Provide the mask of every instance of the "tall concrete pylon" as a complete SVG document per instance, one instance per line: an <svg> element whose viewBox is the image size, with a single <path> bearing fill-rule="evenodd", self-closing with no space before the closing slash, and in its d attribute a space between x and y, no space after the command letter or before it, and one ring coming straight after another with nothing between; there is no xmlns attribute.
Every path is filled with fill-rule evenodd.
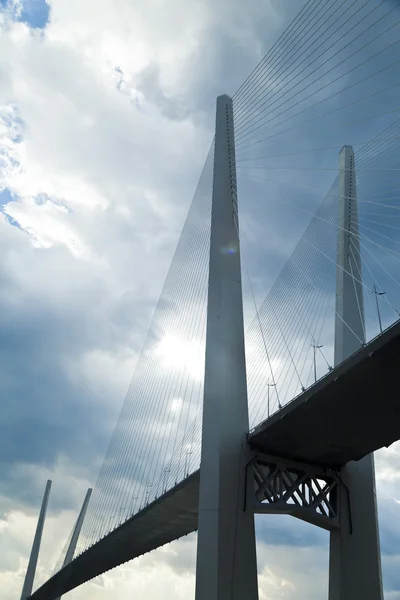
<svg viewBox="0 0 400 600"><path fill-rule="evenodd" d="M46 486L39 516L36 530L32 546L30 557L28 564L21 596L21 600L26 600L32 593L38 558L40 548L44 525L51 485L51 480L47 480Z"/></svg>
<svg viewBox="0 0 400 600"><path fill-rule="evenodd" d="M339 498L341 528L330 533L329 590L329 600L383 600L380 550L373 455L369 455L359 461L348 463L341 472L342 485ZM358 220L355 160L354 152L351 146L344 146L339 155L339 211L337 259L335 335L335 367L362 347L365 342L365 325Z"/></svg>
<svg viewBox="0 0 400 600"><path fill-rule="evenodd" d="M225 95L217 98L209 276L204 393L198 527L196 578L196 600L258 600L258 591L253 503L244 503L246 487L251 485L246 480L246 467L250 460L246 439L249 428L244 337L240 252L237 212L235 150L232 99Z"/></svg>
<svg viewBox="0 0 400 600"><path fill-rule="evenodd" d="M63 568L70 563L73 559L76 548L81 530L85 517L88 505L92 492L92 488L88 488L82 507L72 533L71 539L67 549L65 557L63 562L62 567ZM60 596L55 600L61 600L62 596Z"/></svg>

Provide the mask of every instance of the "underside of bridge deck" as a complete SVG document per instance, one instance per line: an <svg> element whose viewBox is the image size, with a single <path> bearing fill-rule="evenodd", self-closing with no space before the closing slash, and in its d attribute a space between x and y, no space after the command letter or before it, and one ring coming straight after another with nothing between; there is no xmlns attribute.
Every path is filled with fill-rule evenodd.
<svg viewBox="0 0 400 600"><path fill-rule="evenodd" d="M197 529L197 521L199 482L199 470L185 480L106 536L80 555L50 579L31 596L32 600L53 600L89 580L117 566L190 533Z"/></svg>
<svg viewBox="0 0 400 600"><path fill-rule="evenodd" d="M324 467L334 468L361 458L382 447L389 446L400 438L400 388L399 384L400 364L400 323L398 322L348 359L269 419L260 424L250 435L250 442L253 450Z"/></svg>

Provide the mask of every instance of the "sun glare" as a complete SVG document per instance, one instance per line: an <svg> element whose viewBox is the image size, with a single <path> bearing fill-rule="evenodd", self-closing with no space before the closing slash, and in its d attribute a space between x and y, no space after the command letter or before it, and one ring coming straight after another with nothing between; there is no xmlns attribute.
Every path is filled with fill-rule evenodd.
<svg viewBox="0 0 400 600"><path fill-rule="evenodd" d="M186 340L176 336L166 335L161 341L157 349L157 353L160 359L162 367L168 369L180 369L185 368L194 377L199 381L204 375L204 345L197 339Z"/></svg>

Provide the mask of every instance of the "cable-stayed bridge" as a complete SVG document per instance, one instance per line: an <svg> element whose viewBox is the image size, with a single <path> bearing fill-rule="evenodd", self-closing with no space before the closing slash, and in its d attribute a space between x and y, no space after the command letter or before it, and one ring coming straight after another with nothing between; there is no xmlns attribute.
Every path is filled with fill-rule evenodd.
<svg viewBox="0 0 400 600"><path fill-rule="evenodd" d="M49 491L48 486L22 596L40 600L53 600L103 572L198 529L196 600L252 600L258 598L254 520L254 513L287 513L330 531L329 600L383 599L373 457L371 453L400 439L399 404L396 391L397 355L400 348L399 297L399 160L400 6L389 0L309 0L233 97L218 97L215 134L126 398L90 501L88 496L61 558L51 578L32 594L35 567ZM271 239L284 224L287 228L286 238ZM282 261L282 246L294 248L289 257ZM268 294L259 289L267 277ZM245 328L243 317L243 312L252 316Z"/></svg>

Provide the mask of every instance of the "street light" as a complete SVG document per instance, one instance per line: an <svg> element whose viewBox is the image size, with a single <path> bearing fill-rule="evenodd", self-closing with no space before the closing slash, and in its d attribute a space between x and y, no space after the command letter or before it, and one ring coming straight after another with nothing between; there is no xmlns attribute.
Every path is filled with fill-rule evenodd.
<svg viewBox="0 0 400 600"><path fill-rule="evenodd" d="M373 290L373 291L375 295L377 311L380 329L380 333L382 333L382 325L380 311L378 299L378 296L382 296L386 294L386 292L378 292L375 284Z"/></svg>
<svg viewBox="0 0 400 600"><path fill-rule="evenodd" d="M322 345L318 345L314 340L312 344L313 349L313 353L314 371L314 379L316 384L317 378L316 359L316 351L317 349L321 349L324 346Z"/></svg>
<svg viewBox="0 0 400 600"><path fill-rule="evenodd" d="M193 454L193 452L188 450L187 449L186 454L184 470L184 476L187 477L188 477L188 466L189 456Z"/></svg>
<svg viewBox="0 0 400 600"><path fill-rule="evenodd" d="M275 387L276 385L276 383L270 383L268 379L267 385L268 393L267 397L268 399L268 419L270 416L270 387Z"/></svg>

